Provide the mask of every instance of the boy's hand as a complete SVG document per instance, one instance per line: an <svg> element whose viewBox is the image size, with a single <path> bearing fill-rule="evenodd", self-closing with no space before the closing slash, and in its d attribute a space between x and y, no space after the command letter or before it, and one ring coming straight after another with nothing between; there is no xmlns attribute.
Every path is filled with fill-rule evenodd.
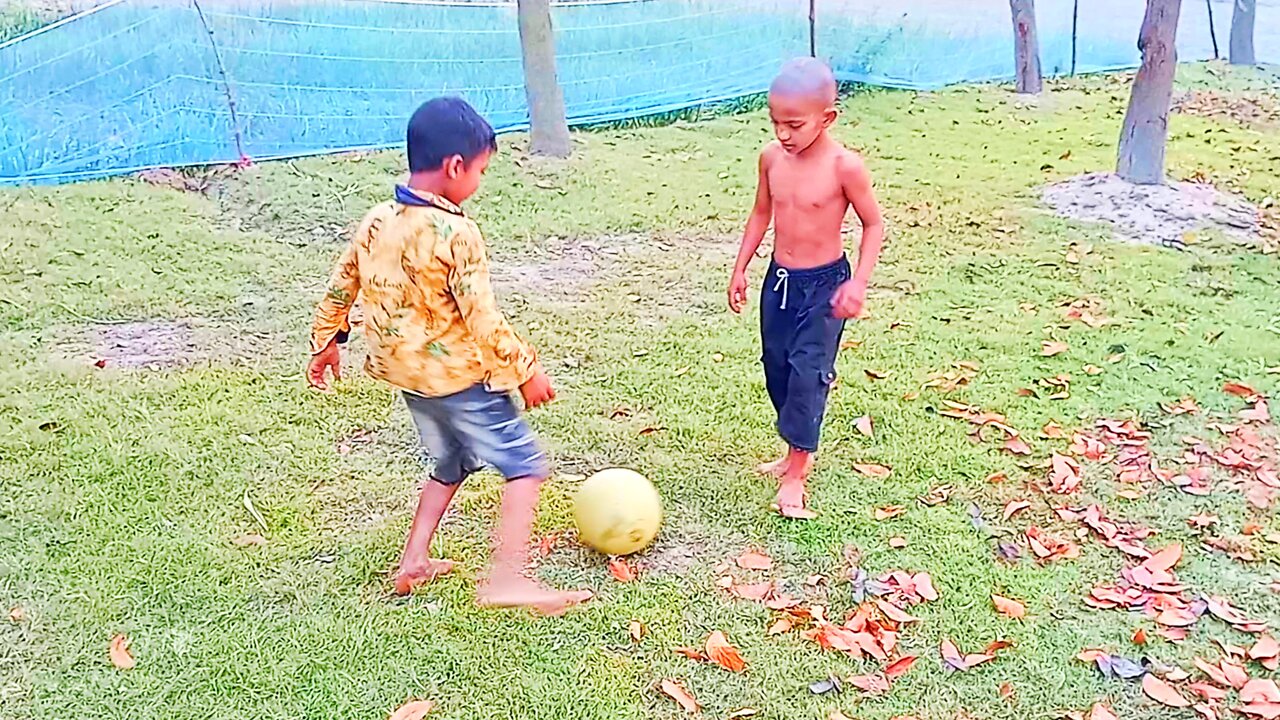
<svg viewBox="0 0 1280 720"><path fill-rule="evenodd" d="M747 279L745 273L735 271L731 279L728 290L728 300L729 308L735 313L741 313L746 301L746 295L748 287Z"/></svg>
<svg viewBox="0 0 1280 720"><path fill-rule="evenodd" d="M865 284L851 278L838 288L831 302L834 317L842 319L854 319L860 316L864 308L867 288Z"/></svg>
<svg viewBox="0 0 1280 720"><path fill-rule="evenodd" d="M336 341L332 341L320 352L312 356L307 368L307 379L310 387L323 391L330 390L326 377L326 371L331 371L334 380L340 380L340 351Z"/></svg>
<svg viewBox="0 0 1280 720"><path fill-rule="evenodd" d="M556 395L549 378L539 366L533 376L520 387L520 392L525 403L526 409L533 409L554 399Z"/></svg>

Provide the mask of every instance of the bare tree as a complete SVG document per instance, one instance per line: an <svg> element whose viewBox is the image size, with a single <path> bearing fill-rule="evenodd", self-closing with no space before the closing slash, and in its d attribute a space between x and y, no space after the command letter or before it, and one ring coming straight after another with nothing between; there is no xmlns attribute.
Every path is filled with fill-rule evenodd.
<svg viewBox="0 0 1280 720"><path fill-rule="evenodd" d="M567 123L563 94L556 75L555 39L550 10L550 0L518 0L517 7L527 102L530 112L531 134L531 151L535 154L563 157L570 156L572 144Z"/></svg>
<svg viewBox="0 0 1280 720"><path fill-rule="evenodd" d="M1257 65L1254 47L1254 30L1256 15L1256 0L1235 0L1234 5L1230 35L1229 52L1229 62L1234 65Z"/></svg>
<svg viewBox="0 0 1280 720"><path fill-rule="evenodd" d="M1165 178L1165 158L1169 113L1177 62L1176 35L1182 0L1148 0L1138 42L1143 60L1134 81L1119 143L1117 172L1122 179L1135 184L1162 184Z"/></svg>
<svg viewBox="0 0 1280 720"><path fill-rule="evenodd" d="M1016 91L1021 94L1038 94L1042 92L1043 87L1034 4L1034 0L1010 0L1015 39Z"/></svg>

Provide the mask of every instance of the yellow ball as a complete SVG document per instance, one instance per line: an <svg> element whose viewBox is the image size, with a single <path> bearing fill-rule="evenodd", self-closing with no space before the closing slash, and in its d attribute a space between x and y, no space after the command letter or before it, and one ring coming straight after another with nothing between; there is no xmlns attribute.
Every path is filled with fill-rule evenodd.
<svg viewBox="0 0 1280 720"><path fill-rule="evenodd" d="M575 519L581 541L599 552L610 555L628 555L647 547L655 538L662 520L661 500L656 489L648 479L632 470L612 468L598 472L587 479L578 491L574 506Z"/></svg>

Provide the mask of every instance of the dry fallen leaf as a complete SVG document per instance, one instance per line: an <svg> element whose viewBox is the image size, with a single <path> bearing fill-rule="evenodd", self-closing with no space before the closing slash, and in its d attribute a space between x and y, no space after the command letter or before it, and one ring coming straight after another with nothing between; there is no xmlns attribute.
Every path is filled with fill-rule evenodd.
<svg viewBox="0 0 1280 720"><path fill-rule="evenodd" d="M109 649L109 658L113 665L119 669L124 670L128 670L136 667L136 662L129 650L129 640L124 634L118 634L111 639Z"/></svg>
<svg viewBox="0 0 1280 720"><path fill-rule="evenodd" d="M1069 346L1063 342L1046 340L1042 342L1042 346L1041 355L1045 357L1052 357L1067 351Z"/></svg>
<svg viewBox="0 0 1280 720"><path fill-rule="evenodd" d="M612 558L608 563L608 568L610 573L617 581L625 583L633 581L637 579L637 573L634 567L621 558Z"/></svg>
<svg viewBox="0 0 1280 720"><path fill-rule="evenodd" d="M1006 522L1018 513L1030 508L1030 502L1023 500L1015 500L1007 503L1004 509L1003 518Z"/></svg>
<svg viewBox="0 0 1280 720"><path fill-rule="evenodd" d="M723 632L717 630L712 632L705 641L706 654L711 661L732 672L742 672L745 668L746 664L735 647L729 643Z"/></svg>
<svg viewBox="0 0 1280 720"><path fill-rule="evenodd" d="M631 620L628 625L629 634L633 642L639 643L643 639L647 632L646 626L640 620Z"/></svg>
<svg viewBox="0 0 1280 720"><path fill-rule="evenodd" d="M757 716L760 712L757 708L745 707L730 712L726 717L726 720L743 720Z"/></svg>
<svg viewBox="0 0 1280 720"><path fill-rule="evenodd" d="M1148 672L1142 678L1142 689L1148 697L1170 707L1189 707L1192 703L1179 694L1177 690L1163 680L1152 673Z"/></svg>
<svg viewBox="0 0 1280 720"><path fill-rule="evenodd" d="M773 560L767 555L762 552L751 550L743 553L735 559L736 564L743 569L754 570L770 570L773 566Z"/></svg>
<svg viewBox="0 0 1280 720"><path fill-rule="evenodd" d="M873 437L874 431L872 417L864 415L855 420L854 426L863 435L867 437Z"/></svg>
<svg viewBox="0 0 1280 720"><path fill-rule="evenodd" d="M1025 618L1027 612L1025 606L1020 602L994 594L991 597L993 604L998 613L1010 618L1017 619Z"/></svg>
<svg viewBox="0 0 1280 720"><path fill-rule="evenodd" d="M896 536L889 539L888 543L891 548L896 549L902 549L907 547L908 543L906 539L900 536Z"/></svg>
<svg viewBox="0 0 1280 720"><path fill-rule="evenodd" d="M871 369L864 369L864 372L869 379L876 380L882 380L888 378L891 374L891 373L883 371Z"/></svg>
<svg viewBox="0 0 1280 720"><path fill-rule="evenodd" d="M1095 703L1092 707L1086 719L1087 720L1118 720L1117 716L1108 708L1101 703Z"/></svg>
<svg viewBox="0 0 1280 720"><path fill-rule="evenodd" d="M685 646L673 648L672 652L676 654L698 662L706 662L709 658L700 650L696 648Z"/></svg>
<svg viewBox="0 0 1280 720"><path fill-rule="evenodd" d="M660 688L662 692L673 699L684 709L686 713L693 714L697 713L701 707L694 697L677 681L672 679L663 679L660 684Z"/></svg>
<svg viewBox="0 0 1280 720"><path fill-rule="evenodd" d="M905 507L900 505L892 505L874 509L873 516L878 521L884 521L899 516L905 512Z"/></svg>
<svg viewBox="0 0 1280 720"><path fill-rule="evenodd" d="M880 478L888 478L892 473L892 469L884 465L872 463L856 463L852 466L856 471L869 477Z"/></svg>
<svg viewBox="0 0 1280 720"><path fill-rule="evenodd" d="M8 617L11 623L18 624L25 620L26 616L25 610L20 606L14 606L9 610Z"/></svg>
<svg viewBox="0 0 1280 720"><path fill-rule="evenodd" d="M1136 645L1145 645L1147 642L1147 638L1145 629L1139 628L1134 633L1131 638L1132 643Z"/></svg>
<svg viewBox="0 0 1280 720"><path fill-rule="evenodd" d="M787 616L779 619L769 626L766 632L767 636L776 636L790 631L793 626L793 622Z"/></svg>
<svg viewBox="0 0 1280 720"><path fill-rule="evenodd" d="M403 705L391 713L388 720L420 720L434 708L434 702L427 700L417 700L407 702Z"/></svg>
<svg viewBox="0 0 1280 720"><path fill-rule="evenodd" d="M233 537L230 542L233 546L240 547L260 546L264 545L268 542L262 535L253 533Z"/></svg>
<svg viewBox="0 0 1280 720"><path fill-rule="evenodd" d="M1260 393L1255 389L1237 381L1226 381L1223 386L1223 391L1230 394L1249 400L1260 396Z"/></svg>
<svg viewBox="0 0 1280 720"><path fill-rule="evenodd" d="M1011 704L1016 703L1016 691L1013 685L1008 682L1003 682L998 689L998 694L1002 699Z"/></svg>
<svg viewBox="0 0 1280 720"><path fill-rule="evenodd" d="M883 673L888 679L895 679L904 675L910 670L917 660L917 656L912 656L908 655L901 658L885 667Z"/></svg>

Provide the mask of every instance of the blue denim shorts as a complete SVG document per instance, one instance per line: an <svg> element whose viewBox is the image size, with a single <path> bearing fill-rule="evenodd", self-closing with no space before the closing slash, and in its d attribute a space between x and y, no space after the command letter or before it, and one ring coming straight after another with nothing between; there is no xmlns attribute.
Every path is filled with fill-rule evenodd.
<svg viewBox="0 0 1280 720"><path fill-rule="evenodd" d="M404 396L424 448L435 461L432 478L445 485L457 485L472 474L486 467L493 467L508 480L524 478L545 478L550 473L547 458L531 428L524 422L510 394L491 392L481 384L458 393L441 397L428 397L406 392Z"/></svg>

